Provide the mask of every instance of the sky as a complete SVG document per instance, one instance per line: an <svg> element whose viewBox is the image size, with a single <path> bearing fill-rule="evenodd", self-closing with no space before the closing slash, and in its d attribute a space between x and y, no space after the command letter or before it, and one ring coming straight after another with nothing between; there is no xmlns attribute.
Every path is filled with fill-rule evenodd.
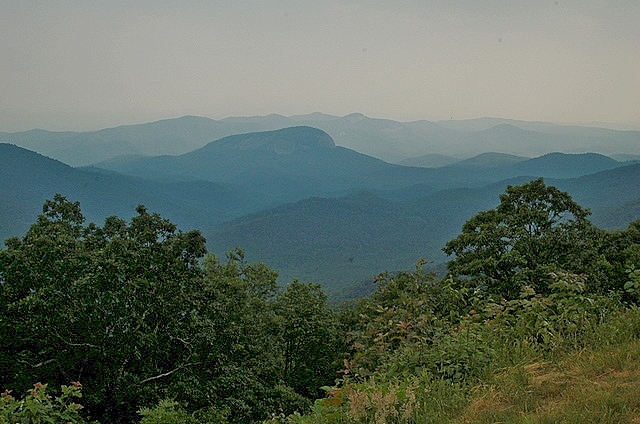
<svg viewBox="0 0 640 424"><path fill-rule="evenodd" d="M12 132L35 128L55 130L89 130L189 115L215 118L277 114L288 116L318 112L341 116L355 112L399 121L459 119L489 117L640 129L640 1L636 0L290 0L184 1L155 0L1 0L0 15L0 131Z"/></svg>

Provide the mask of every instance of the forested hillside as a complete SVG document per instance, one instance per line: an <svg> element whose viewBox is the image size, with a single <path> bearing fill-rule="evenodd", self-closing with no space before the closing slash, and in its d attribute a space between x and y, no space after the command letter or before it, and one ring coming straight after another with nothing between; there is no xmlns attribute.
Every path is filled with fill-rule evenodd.
<svg viewBox="0 0 640 424"><path fill-rule="evenodd" d="M264 207L272 204L257 193L247 188L240 190L233 185L206 181L152 181L94 168L73 168L60 162L10 144L0 144L0 195L3 200L0 204L0 235L3 239L24 233L37 214L44 200L59 192L81 201L88 217L94 221L101 221L111 214L130 218L137 204L144 203L186 228L194 228L215 224Z"/></svg>
<svg viewBox="0 0 640 424"><path fill-rule="evenodd" d="M181 231L171 222L139 205L130 221L113 216L100 224L86 223L79 203L58 195L46 201L38 218L23 236L9 239L0 253L0 415L7 422L231 423L492 422L568 421L629 422L638 415L640 323L640 221L633 221L625 230L607 231L592 225L589 212L568 194L539 179L505 188L495 206L476 213L462 225L458 235L440 246L449 257L447 275L439 278L425 271L422 259L410 270L378 274L372 281L374 292L352 304L332 309L319 285L294 281L277 285L277 271L247 260L241 250L232 250L224 258L208 254L200 231Z"/></svg>
<svg viewBox="0 0 640 424"><path fill-rule="evenodd" d="M319 279L327 290L334 292L369 279L379 271L407 269L420 257L440 263L446 260L440 248L458 232L463 223L474 213L495 206L499 194L510 184L522 184L533 178L521 177L477 188L459 188L446 190L409 200L393 201L365 192L338 198L314 198L255 213L203 231L209 241L210 248L219 254L235 246L242 245L250 258L262 260L281 271L286 278ZM584 205L592 210L591 219L603 228L611 229L622 228L640 217L637 200L640 195L640 165L636 164L573 179L547 181L569 192ZM420 189L414 188L413 196Z"/></svg>
<svg viewBox="0 0 640 424"><path fill-rule="evenodd" d="M541 177L568 192L592 211L592 221L606 229L622 228L640 216L639 201L640 167L595 153L572 154L552 153L532 158L496 153L488 153L439 168L424 168L392 164L337 145L327 133L317 128L298 126L271 131L236 134L207 143L204 147L177 156L122 157L99 163L102 168L92 167L73 168L60 162L9 144L0 144L0 194L4 200L0 205L0 239L20 235L27 230L43 201L59 192L81 202L88 220L99 222L112 215L130 218L137 204L142 203L186 230L200 229L207 238L209 249L219 255L241 245L251 261L262 261L279 270L281 282L295 278L317 281L334 296L340 296L367 281L378 272L405 269L422 256L441 268L445 258L439 248L453 236L468 217L481 210L495 206L496 196L510 184L519 184ZM137 129L138 134L151 136L170 122ZM386 128L386 122L372 128ZM121 128L122 135L133 129Z"/></svg>

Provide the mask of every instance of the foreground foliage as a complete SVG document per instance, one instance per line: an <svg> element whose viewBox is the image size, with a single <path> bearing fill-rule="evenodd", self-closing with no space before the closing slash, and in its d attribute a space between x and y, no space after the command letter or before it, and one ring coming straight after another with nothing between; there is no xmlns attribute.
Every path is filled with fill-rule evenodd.
<svg viewBox="0 0 640 424"><path fill-rule="evenodd" d="M586 295L579 277L567 274L557 277L548 296L540 295L527 288L518 299L497 304L487 299L477 298L456 322L439 323L429 337L419 331L406 331L396 347L387 353L374 370L361 374L359 364L368 364L369 355L380 357L380 351L370 346L385 344L384 337L392 326L404 327L406 320L385 322L372 345L364 348L356 340L348 371L339 385L327 388L327 398L315 402L311 415L274 417L270 423L421 423L566 422L630 422L640 414L640 403L637 398L640 381L640 308L625 306L617 296ZM427 294L421 301L430 300Z"/></svg>
<svg viewBox="0 0 640 424"><path fill-rule="evenodd" d="M115 217L108 218L103 227L84 225L79 205L58 196L44 204L43 213L23 238L7 240L8 249L0 251L0 386L21 392L31 387L34 381L45 381L52 386L80 380L85 388L84 404L89 417L107 422L136 422L141 412L156 405L168 409L163 400L176 401L192 415L214 422L222 417L232 422L256 422L273 411L291 412L305 409L322 385L333 383L335 359L342 346L336 319L318 286L296 283L281 291L276 284L277 273L260 264L246 263L241 251L231 252L224 262L211 255L202 260L206 252L203 238L197 231L181 232L168 221L140 206L130 223ZM307 365L306 358L318 359L312 367Z"/></svg>
<svg viewBox="0 0 640 424"><path fill-rule="evenodd" d="M42 214L23 239L9 239L0 254L0 387L27 395L22 399L5 390L0 404L1 422L140 422L146 424L175 423L352 423L583 422L627 422L640 413L640 405L634 395L640 387L640 311L640 220L624 231L604 232L586 221L587 212L564 194L537 180L527 185L508 188L498 208L469 219L461 235L444 248L455 254L444 280L424 271L425 261L418 261L415 270L379 274L374 293L337 312L328 307L327 298L318 285L294 281L281 288L276 283L277 273L262 264L247 263L241 250L230 251L224 260L207 253L198 231L181 232L168 221L140 206L130 222L112 216L103 226L85 225L79 205L59 196L45 203Z"/></svg>
<svg viewBox="0 0 640 424"><path fill-rule="evenodd" d="M423 271L420 261L415 271L379 275L377 291L357 304L353 311L348 339L350 351L343 368L343 377L337 385L327 388L327 398L315 402L311 415L274 417L270 423L356 423L629 422L640 414L640 404L634 394L640 386L640 374L632 372L640 355L640 310L636 307L640 240L638 236L639 220L631 224L627 230L609 234L594 227L585 219L587 214L564 193L545 186L540 179L522 187L509 188L497 210L479 214L466 224L461 235L446 247L459 255L449 265L450 275L441 282ZM620 388L614 395L608 391L612 388Z"/></svg>
<svg viewBox="0 0 640 424"><path fill-rule="evenodd" d="M0 396L0 423L49 423L58 422L80 424L86 423L85 419L80 415L81 405L76 403L76 399L82 397L81 386L79 382L72 382L71 385L62 385L60 395L54 397L47 393L47 384L37 383L22 399L16 399L9 390L5 390Z"/></svg>

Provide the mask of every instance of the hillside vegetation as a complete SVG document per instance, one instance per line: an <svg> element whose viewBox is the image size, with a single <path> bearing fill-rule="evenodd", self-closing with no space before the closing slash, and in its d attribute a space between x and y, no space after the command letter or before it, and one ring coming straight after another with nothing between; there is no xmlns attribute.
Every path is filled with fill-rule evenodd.
<svg viewBox="0 0 640 424"><path fill-rule="evenodd" d="M5 422L232 423L309 423L632 422L640 416L638 365L640 353L640 221L633 221L625 230L605 231L589 222L589 213L568 194L539 179L505 188L496 207L479 212L465 222L458 235L441 246L450 257L447 275L440 280L424 269L425 261L419 260L413 270L377 274L372 294L335 310L319 286L294 280L278 287L276 272L263 264L248 262L241 250L230 251L224 259L207 254L204 237L196 230L181 232L173 223L139 205L130 221L110 216L102 226L86 223L79 204L59 195L45 202L42 213L22 238L10 238L0 256L0 419Z"/></svg>
<svg viewBox="0 0 640 424"><path fill-rule="evenodd" d="M426 257L441 269L446 258L440 249L472 214L494 206L499 193L508 185L521 184L539 177L568 192L591 212L592 222L604 229L621 229L640 216L639 201L640 165L617 161L597 153L551 153L531 158L500 153L486 153L446 166L431 168L395 165L338 145L329 134L321 129L302 125L274 130L231 135L209 142L199 139L204 146L178 155L148 156L137 154L108 159L93 167L75 168L11 144L0 145L0 240L25 233L42 203L60 192L82 203L83 212L90 221L101 222L111 214L130 219L140 202L186 230L200 229L207 239L207 248L219 256L241 245L249 261L262 261L279 270L281 283L295 278L316 281L334 297L348 297L352 287L360 285L382 270L400 270L410 268L418 257ZM204 119L184 119L101 131L95 138L106 146L115 135L128 142L160 147L171 134L182 137L206 134L211 123ZM355 116L338 120L314 115L308 118L354 128L380 136L394 123ZM533 132L544 129L564 135L579 131L607 138L618 133L585 129L545 126L530 128ZM45 144L46 134L36 131L12 136L23 143L29 138ZM225 121L229 128L249 128L251 120ZM274 124L306 122L271 117L268 121ZM631 142L633 134L625 134L623 146ZM498 121L481 124L483 132ZM52 146L63 146L63 141L50 140Z"/></svg>

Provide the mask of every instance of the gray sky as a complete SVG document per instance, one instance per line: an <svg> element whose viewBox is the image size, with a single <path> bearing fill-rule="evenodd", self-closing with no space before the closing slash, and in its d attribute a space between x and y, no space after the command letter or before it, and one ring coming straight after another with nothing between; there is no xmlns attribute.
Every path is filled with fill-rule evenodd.
<svg viewBox="0 0 640 424"><path fill-rule="evenodd" d="M289 116L317 111L337 115L360 112L369 116L403 121L416 120L462 119L486 116L571 123L608 123L612 126L640 128L640 0L393 0L170 1L166 0L1 0L0 5L0 131L15 131L33 128L85 130L193 114L215 118L276 113Z"/></svg>

